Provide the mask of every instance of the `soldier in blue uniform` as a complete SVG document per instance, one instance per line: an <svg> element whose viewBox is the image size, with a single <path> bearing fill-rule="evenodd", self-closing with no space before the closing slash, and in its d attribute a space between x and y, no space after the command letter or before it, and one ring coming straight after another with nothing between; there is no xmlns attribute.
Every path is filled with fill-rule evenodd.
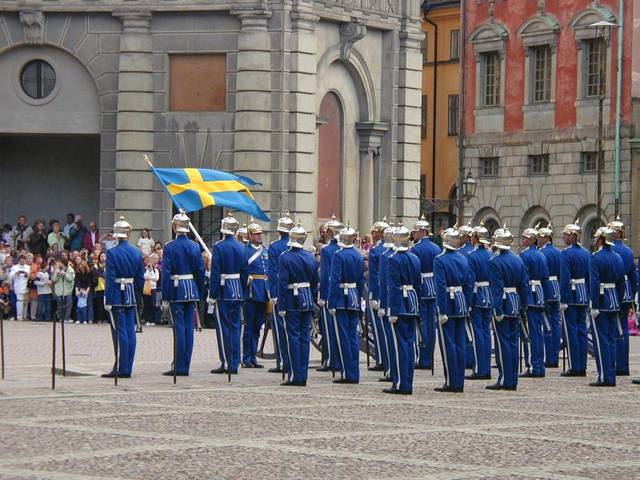
<svg viewBox="0 0 640 480"><path fill-rule="evenodd" d="M393 231L394 251L388 258L387 273L387 303L389 328L387 337L390 360L390 369L392 380L392 387L383 390L384 393L409 395L413 393L413 381L416 353L415 347L416 339L416 324L419 320L419 300L422 295L421 291L422 287L420 260L409 251L410 236L411 232L401 224Z"/></svg>
<svg viewBox="0 0 640 480"><path fill-rule="evenodd" d="M546 256L538 250L536 243L539 232L534 228L528 228L523 231L522 238L523 249L519 255L527 269L531 293L529 297L530 303L522 308L528 312L526 316L529 336L529 342L524 348L526 371L520 377L541 378L545 376L544 357L544 332L551 327L544 324L549 321L545 316L546 298L549 292L549 274Z"/></svg>
<svg viewBox="0 0 640 480"><path fill-rule="evenodd" d="M340 248L332 257L327 304L337 332L337 345L342 367L342 378L334 380L334 383L359 384L359 348L358 327L361 310L361 302L364 297L364 260L360 252L354 248L357 232L348 225L340 231L338 244Z"/></svg>
<svg viewBox="0 0 640 480"><path fill-rule="evenodd" d="M163 254L163 266L161 288L164 309L170 308L174 324L175 346L175 365L163 375L173 376L175 371L175 376L188 376L193 348L194 314L198 301L204 296L204 285L205 281L204 264L199 246L188 238L190 218L181 210L172 220L173 229L176 235L176 239L164 245Z"/></svg>
<svg viewBox="0 0 640 480"><path fill-rule="evenodd" d="M485 387L490 390L516 390L518 379L518 363L519 357L518 340L520 333L519 317L521 309L529 305L531 293L526 267L521 259L511 251L513 236L505 226L494 233L494 245L499 253L489 261L489 270L492 298L492 304L494 312L493 324L496 340L496 352L499 374L497 383Z"/></svg>
<svg viewBox="0 0 640 480"><path fill-rule="evenodd" d="M114 224L113 237L118 240L118 244L106 252L107 257L105 275L105 309L110 316L112 337L119 347L115 365L112 371L101 375L105 378L130 378L132 370L136 347L136 318L137 298L141 298L144 282L144 265L142 256L139 250L129 244L127 240L131 231L131 225L122 217Z"/></svg>
<svg viewBox="0 0 640 480"><path fill-rule="evenodd" d="M616 231L608 227L600 227L595 234L595 246L596 250L591 257L590 266L590 294L591 306L590 310L591 324L591 331L598 374L597 380L588 385L598 387L612 387L616 385L616 339L620 334L622 329L620 323L621 300L624 296L627 288L625 277L625 266L623 260L614 250L614 240L617 236Z"/></svg>
<svg viewBox="0 0 640 480"><path fill-rule="evenodd" d="M558 368L561 333L560 306L560 285L559 280L561 276L562 252L552 244L553 230L551 224L546 227L542 227L538 229L538 242L539 250L546 256L549 273L549 287L545 297L545 312L548 325L545 325L545 368Z"/></svg>
<svg viewBox="0 0 640 480"><path fill-rule="evenodd" d="M284 324L282 319L279 315L277 306L278 286L278 266L279 256L288 249L289 236L289 232L294 225L289 213L285 212L282 217L278 220L277 229L280 238L274 241L269 245L268 252L268 267L267 271L273 323L273 334L275 337L275 352L276 366L268 370L269 373L278 373L287 372L289 363L288 360L284 335Z"/></svg>
<svg viewBox="0 0 640 480"><path fill-rule="evenodd" d="M265 320L269 299L267 276L268 253L262 244L263 228L252 219L247 228L249 242L246 247L246 263L241 273L242 283L245 287L246 295L244 307L243 355L242 364L243 368L264 368L258 362L256 357L260 333Z"/></svg>
<svg viewBox="0 0 640 480"><path fill-rule="evenodd" d="M387 315L388 311L387 266L389 257L394 253L394 243L393 236L395 229L394 225L390 224L384 231L384 245L385 249L380 256L379 262L378 275L379 284L378 285L379 303L378 316L382 325L382 332L385 338L387 365L382 377L378 380L381 382L392 382L390 371L391 361L391 354L389 347L392 340L390 337L391 329Z"/></svg>
<svg viewBox="0 0 640 480"><path fill-rule="evenodd" d="M489 250L490 240L490 234L481 221L479 226L474 227L472 238L474 250L468 254L468 260L474 275L473 298L471 306L471 321L473 336L473 358L474 364L473 373L465 378L471 380L486 380L491 378L491 319L492 311L491 294L489 278L489 261L495 255Z"/></svg>
<svg viewBox="0 0 640 480"><path fill-rule="evenodd" d="M441 249L430 240L429 224L423 216L414 224L413 233L415 244L410 251L420 259L422 287L419 309L420 313L419 328L421 339L419 345L416 369L431 369L435 344L437 315L436 310L436 298L433 266L435 258L441 253Z"/></svg>
<svg viewBox="0 0 640 480"><path fill-rule="evenodd" d="M560 280L561 302L560 307L561 313L564 317L564 337L568 352L569 369L560 375L565 376L586 376L588 346L587 329L587 324L589 317L589 275L590 253L578 243L578 236L581 229L577 223L566 225L563 230L563 240L567 247L562 252L562 271Z"/></svg>
<svg viewBox="0 0 640 480"><path fill-rule="evenodd" d="M368 281L369 291L368 314L375 346L374 352L375 358L375 364L368 369L372 371L388 371L388 361L386 347L386 340L384 334L384 329L380 317L378 316L379 306L379 269L380 257L386 248L384 242L384 230L389 227L385 217L383 220L375 223L371 231L373 246L368 253Z"/></svg>
<svg viewBox="0 0 640 480"><path fill-rule="evenodd" d="M629 313L632 308L637 290L637 278L633 251L624 242L625 228L623 223L618 216L617 219L609 223L608 227L615 231L615 240L612 248L622 259L624 267L624 275L625 287L624 294L621 298L620 317L620 323L622 330L622 335L616 337L615 343L616 357L616 376L629 376L629 328L628 323Z"/></svg>
<svg viewBox="0 0 640 480"><path fill-rule="evenodd" d="M244 245L235 238L235 234L238 228L238 222L230 211L221 223L221 232L224 237L213 246L212 253L209 301L214 308L217 325L216 332L220 359L221 363L220 367L210 370L214 374L237 374L240 358L240 347L241 311L244 292L240 273L246 262L246 250Z"/></svg>
<svg viewBox="0 0 640 480"><path fill-rule="evenodd" d="M321 324L326 331L322 332L323 338L327 338L327 347L329 358L329 368L319 369L321 371L326 371L331 370L335 372L342 370L342 366L338 348L337 334L334 317L328 310L326 302L328 298L332 257L339 248L337 240L338 235L343 225L333 214L332 217L326 224L326 231L328 243L320 252L320 275L319 298L318 304L321 309Z"/></svg>
<svg viewBox="0 0 640 480"><path fill-rule="evenodd" d="M445 384L433 390L440 392L462 393L464 388L466 347L468 339L468 321L473 297L474 275L466 255L460 252L464 237L456 227L445 229L442 235L443 246L444 250L434 261L434 267L436 294L438 313L439 342L443 363L445 379Z"/></svg>
<svg viewBox="0 0 640 480"><path fill-rule="evenodd" d="M470 220L466 225L462 225L457 229L460 234L460 238L461 246L458 252L465 255L469 254L474 248L472 242L471 238L473 234L473 228Z"/></svg>
<svg viewBox="0 0 640 480"><path fill-rule="evenodd" d="M287 351L287 355L290 360L290 368L287 379L281 386L306 386L308 369L312 315L314 305L318 292L318 268L314 255L307 251L303 247L307 237L307 231L299 224L290 230L288 245L289 249L280 255L278 261L278 304L279 314L283 320L285 341Z"/></svg>

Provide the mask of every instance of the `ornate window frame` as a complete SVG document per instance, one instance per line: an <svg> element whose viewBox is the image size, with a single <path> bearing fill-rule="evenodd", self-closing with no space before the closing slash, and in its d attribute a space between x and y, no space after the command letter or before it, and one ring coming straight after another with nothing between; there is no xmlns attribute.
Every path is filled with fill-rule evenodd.
<svg viewBox="0 0 640 480"><path fill-rule="evenodd" d="M476 97L475 106L476 110L480 109L493 110L504 108L504 103L506 72L506 45L509 38L509 32L505 27L493 20L479 26L470 36L470 42L473 44L476 63ZM484 55L493 52L498 53L500 60L500 103L496 106L484 106L484 80L483 76L484 68Z"/></svg>

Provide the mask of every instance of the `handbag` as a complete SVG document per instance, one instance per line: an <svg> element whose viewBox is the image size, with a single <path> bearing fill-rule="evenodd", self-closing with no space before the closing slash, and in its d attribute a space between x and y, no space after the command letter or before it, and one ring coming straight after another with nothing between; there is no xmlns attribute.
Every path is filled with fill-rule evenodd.
<svg viewBox="0 0 640 480"><path fill-rule="evenodd" d="M143 287L143 295L148 296L152 295L152 291L151 282L148 280L146 280Z"/></svg>

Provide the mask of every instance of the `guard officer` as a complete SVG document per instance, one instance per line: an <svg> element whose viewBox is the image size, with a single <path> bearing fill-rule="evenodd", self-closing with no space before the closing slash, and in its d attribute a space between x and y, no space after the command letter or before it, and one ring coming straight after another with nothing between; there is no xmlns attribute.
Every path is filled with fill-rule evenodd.
<svg viewBox="0 0 640 480"><path fill-rule="evenodd" d="M539 250L546 256L549 273L549 287L547 292L545 292L545 312L547 321L545 337L545 368L558 368L561 332L560 308L560 285L559 280L561 276L562 252L552 244L553 230L550 223L549 226L538 228L538 242Z"/></svg>
<svg viewBox="0 0 640 480"><path fill-rule="evenodd" d="M387 358L388 359L387 368L378 382L391 382L390 370L392 358L389 350L389 346L393 340L390 337L391 331L387 313L388 313L387 265L389 257L394 253L394 242L393 235L395 228L392 223L384 231L384 245L385 249L380 256L378 273L379 281L378 289L379 295L379 303L378 316L381 322L383 334L385 338Z"/></svg>
<svg viewBox="0 0 640 480"><path fill-rule="evenodd" d="M110 317L111 329L114 345L117 340L119 354L113 370L101 376L105 378L130 378L132 370L136 347L136 318L137 298L141 298L144 284L144 263L140 250L127 243L132 227L122 216L113 226L113 237L118 240L117 245L107 251L105 275L105 309Z"/></svg>
<svg viewBox="0 0 640 480"><path fill-rule="evenodd" d="M458 228L460 235L460 243L461 247L458 252L466 255L474 249L471 239L472 234L473 236L473 228L470 220L466 225L463 225Z"/></svg>
<svg viewBox="0 0 640 480"><path fill-rule="evenodd" d="M376 363L368 369L372 371L388 371L388 362L384 332L380 317L378 316L379 306L379 269L380 257L386 248L384 242L384 230L389 227L385 217L383 220L375 223L371 231L372 239L374 246L368 251L368 266L369 306L368 311L369 319L371 323L375 347L375 357Z"/></svg>
<svg viewBox="0 0 640 480"><path fill-rule="evenodd" d="M174 376L174 370L176 376L189 376L194 337L194 314L197 304L204 294L205 277L203 260L199 246L186 236L189 231L190 219L182 210L172 219L172 226L176 236L175 240L168 242L163 248L163 266L161 287L162 291L163 307L169 308L174 325L175 357L175 365L162 375Z"/></svg>

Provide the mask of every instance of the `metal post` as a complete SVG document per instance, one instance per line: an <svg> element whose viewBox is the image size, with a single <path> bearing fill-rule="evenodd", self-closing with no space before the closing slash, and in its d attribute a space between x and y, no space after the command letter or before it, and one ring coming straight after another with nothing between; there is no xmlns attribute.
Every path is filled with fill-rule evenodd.
<svg viewBox="0 0 640 480"><path fill-rule="evenodd" d="M597 227L601 227L602 211L602 179L603 155L603 111L604 95L600 91L599 100L599 109L598 132L597 147L598 153L597 176Z"/></svg>

